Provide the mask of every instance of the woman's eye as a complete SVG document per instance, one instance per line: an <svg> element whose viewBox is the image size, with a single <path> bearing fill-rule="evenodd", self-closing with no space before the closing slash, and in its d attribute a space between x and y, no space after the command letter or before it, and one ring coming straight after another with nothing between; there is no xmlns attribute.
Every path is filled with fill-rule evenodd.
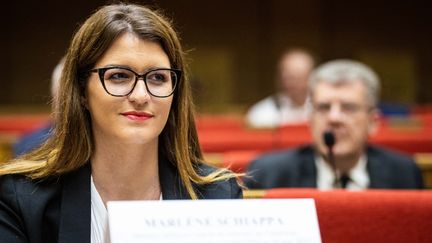
<svg viewBox="0 0 432 243"><path fill-rule="evenodd" d="M131 72L127 70L119 69L110 69L106 71L104 77L105 80L114 83L124 83L129 82L134 80L134 74Z"/></svg>
<svg viewBox="0 0 432 243"><path fill-rule="evenodd" d="M168 79L166 75L162 73L153 73L147 76L147 78L148 81L160 82L164 82L168 81Z"/></svg>
<svg viewBox="0 0 432 243"><path fill-rule="evenodd" d="M123 80L130 79L130 75L126 73L122 72L116 72L118 73L114 73L110 74L109 79L112 80Z"/></svg>

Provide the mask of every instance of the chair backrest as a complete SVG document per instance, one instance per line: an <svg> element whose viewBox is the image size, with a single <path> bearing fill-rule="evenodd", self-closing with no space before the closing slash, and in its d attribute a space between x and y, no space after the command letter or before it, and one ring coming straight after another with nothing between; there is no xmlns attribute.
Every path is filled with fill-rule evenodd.
<svg viewBox="0 0 432 243"><path fill-rule="evenodd" d="M287 188L265 190L260 193L246 192L246 195L253 195L264 198L314 198L315 200L323 243L346 242L354 243L361 242L432 242L432 191L396 190L372 190L353 192L340 190L328 191L321 191L314 189L288 189Z"/></svg>

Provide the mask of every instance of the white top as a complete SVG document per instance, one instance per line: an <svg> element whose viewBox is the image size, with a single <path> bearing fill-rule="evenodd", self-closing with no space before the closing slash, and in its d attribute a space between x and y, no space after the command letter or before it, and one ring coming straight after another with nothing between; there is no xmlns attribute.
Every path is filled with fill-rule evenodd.
<svg viewBox="0 0 432 243"><path fill-rule="evenodd" d="M109 243L110 241L108 235L109 235L108 222L108 213L106 208L101 197L96 188L92 176L91 177L91 243ZM162 194L161 192L159 200L162 200Z"/></svg>
<svg viewBox="0 0 432 243"><path fill-rule="evenodd" d="M91 179L91 243L104 243L109 242L109 237L107 237L108 233L107 231L108 221L108 214L104 204L96 188L92 176ZM104 240L107 239L107 241Z"/></svg>
<svg viewBox="0 0 432 243"><path fill-rule="evenodd" d="M366 156L362 155L357 164L349 171L348 176L350 177L350 181L347 184L346 190L364 190L368 188L370 183L370 179L368 174L366 165L367 163ZM334 189L334 185L335 177L332 169L330 165L324 161L322 157L318 156L315 158L315 162L317 170L317 188L321 190L329 190Z"/></svg>
<svg viewBox="0 0 432 243"><path fill-rule="evenodd" d="M311 109L309 99L307 99L304 105L299 107L293 105L291 99L284 95L277 95L279 102L280 107L278 108L276 104L274 98L274 94L260 101L251 107L246 115L246 119L249 125L253 127L276 127L281 125L294 124L302 123L307 122Z"/></svg>

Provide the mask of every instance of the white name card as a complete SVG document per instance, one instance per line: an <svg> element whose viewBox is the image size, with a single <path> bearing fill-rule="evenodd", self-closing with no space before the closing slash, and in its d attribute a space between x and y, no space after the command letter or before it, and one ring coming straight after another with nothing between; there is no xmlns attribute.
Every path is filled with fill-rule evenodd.
<svg viewBox="0 0 432 243"><path fill-rule="evenodd" d="M142 243L146 242L157 243L244 243L321 243L319 228L315 206L313 199L248 199L246 200L195 200L139 201L117 201L108 203L109 227L111 243Z"/></svg>

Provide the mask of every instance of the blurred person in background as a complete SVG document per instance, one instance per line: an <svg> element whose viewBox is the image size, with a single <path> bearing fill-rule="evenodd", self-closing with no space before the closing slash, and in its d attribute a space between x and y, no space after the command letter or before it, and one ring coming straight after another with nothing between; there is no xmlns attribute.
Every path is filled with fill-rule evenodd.
<svg viewBox="0 0 432 243"><path fill-rule="evenodd" d="M15 143L13 147L14 157L24 154L38 147L46 141L50 135L52 131L53 127L52 121L50 121L42 127L30 133L23 136ZM56 100L62 71L64 64L64 59L63 57L56 66L53 71L51 79L51 96L53 101Z"/></svg>
<svg viewBox="0 0 432 243"><path fill-rule="evenodd" d="M219 199L242 198L242 191L237 182L237 175L225 169L210 167L204 160L198 140L194 117L193 105L184 52L177 34L168 20L157 11L139 5L122 3L105 6L93 13L75 33L67 52L57 99L54 103L54 129L47 142L37 149L0 166L0 242L16 243L27 242L70 242L95 243L110 242L107 237L108 215L106 206L109 201L122 200Z"/></svg>
<svg viewBox="0 0 432 243"><path fill-rule="evenodd" d="M276 82L278 92L258 102L249 109L246 115L246 122L252 127L275 127L288 124L305 123L310 112L310 106L308 98L307 83L308 77L315 64L313 56L305 50L301 49L288 49L281 57L278 64Z"/></svg>
<svg viewBox="0 0 432 243"><path fill-rule="evenodd" d="M265 189L281 187L307 187L325 190L337 188L345 188L351 190L362 190L370 188L395 189L420 189L424 187L421 171L411 157L393 151L368 144L368 136L376 132L379 120L379 111L377 107L379 96L380 83L378 77L372 69L362 63L351 60L334 60L321 65L311 74L309 81L312 109L309 123L312 135L313 144L294 149L270 153L258 158L250 164L247 174L251 177L246 179L246 186L252 189Z"/></svg>

